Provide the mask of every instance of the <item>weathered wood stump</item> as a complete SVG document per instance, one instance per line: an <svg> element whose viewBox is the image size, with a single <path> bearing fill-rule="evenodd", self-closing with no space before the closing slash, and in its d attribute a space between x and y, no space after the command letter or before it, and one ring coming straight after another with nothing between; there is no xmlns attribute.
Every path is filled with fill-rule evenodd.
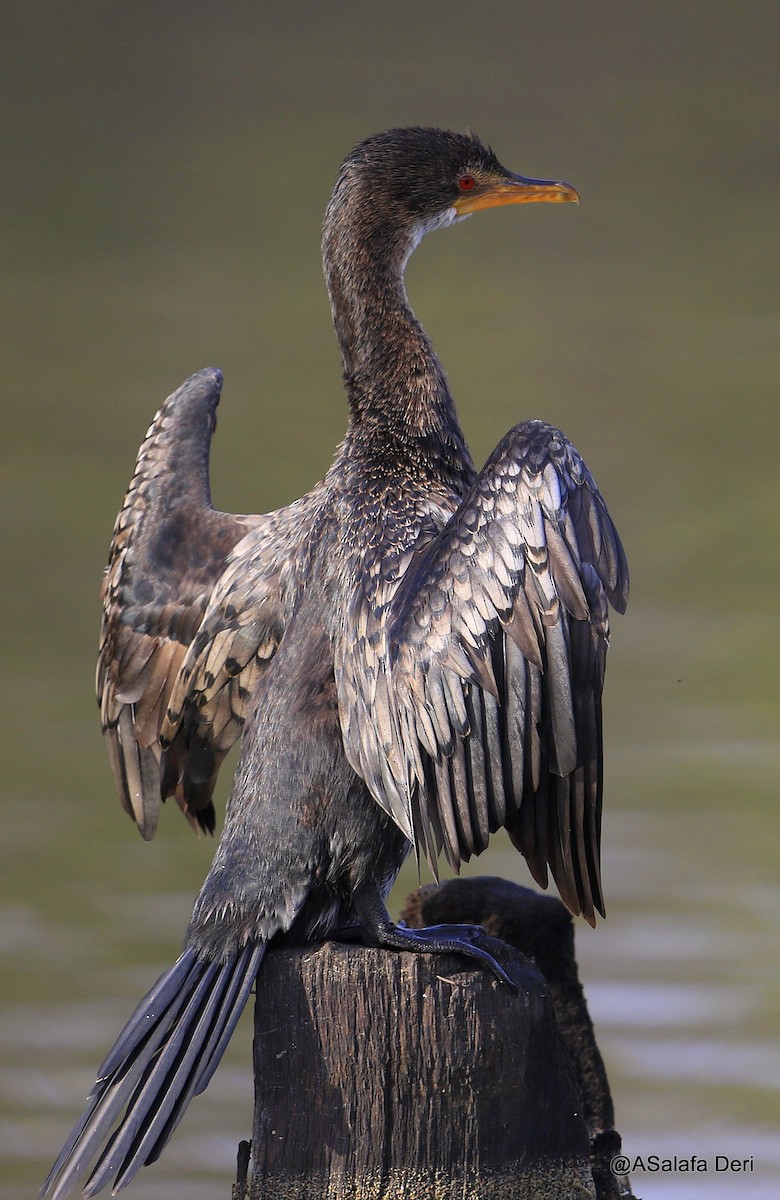
<svg viewBox="0 0 780 1200"><path fill-rule="evenodd" d="M578 972L575 954L573 917L558 898L493 877L452 880L440 886L422 886L408 897L402 916L408 926L417 927L444 922L470 922L482 925L486 932L526 954L542 974L547 985L560 1034L582 1103L582 1111L590 1139L591 1168L598 1200L619 1200L634 1196L626 1176L614 1176L610 1164L621 1152L621 1137L614 1127L614 1108L604 1063L598 1048Z"/></svg>
<svg viewBox="0 0 780 1200"><path fill-rule="evenodd" d="M589 1096L587 1115L582 1099L582 1072L572 1060L572 1039L562 1039L549 986L538 969L521 953L486 936L485 943L520 987L514 996L485 970L458 956L396 954L338 942L269 952L258 979L255 1021L255 1114L251 1152L234 1190L234 1200L496 1200L571 1200L632 1194L627 1190L601 1191L594 1182L592 1137L612 1111ZM415 893L408 923L421 923L434 892Z"/></svg>

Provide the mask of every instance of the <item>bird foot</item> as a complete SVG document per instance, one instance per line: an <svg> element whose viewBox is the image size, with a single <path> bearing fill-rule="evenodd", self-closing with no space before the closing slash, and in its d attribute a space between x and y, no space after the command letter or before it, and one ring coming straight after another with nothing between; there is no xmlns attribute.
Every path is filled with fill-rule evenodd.
<svg viewBox="0 0 780 1200"><path fill-rule="evenodd" d="M513 994L517 994L519 988L490 952L477 944L476 939L484 935L486 931L480 926L470 925L444 924L413 930L401 925L390 923L369 929L362 927L363 940L384 948L417 953L453 953L477 960L487 967L500 983L509 989Z"/></svg>

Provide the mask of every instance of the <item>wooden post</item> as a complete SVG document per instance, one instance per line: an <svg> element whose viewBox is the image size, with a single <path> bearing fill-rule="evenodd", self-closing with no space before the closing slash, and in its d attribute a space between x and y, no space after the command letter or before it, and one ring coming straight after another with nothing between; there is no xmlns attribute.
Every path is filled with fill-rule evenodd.
<svg viewBox="0 0 780 1200"><path fill-rule="evenodd" d="M527 955L545 978L560 1035L582 1102L582 1111L590 1139L590 1164L598 1200L620 1200L634 1196L627 1176L614 1175L610 1165L621 1153L621 1137L614 1127L614 1111L608 1080L579 978L575 955L573 918L560 900L493 876L468 879L455 879L440 886L419 887L408 899L401 918L412 928L439 923L466 922L481 924L487 933Z"/></svg>
<svg viewBox="0 0 780 1200"><path fill-rule="evenodd" d="M523 956L486 938L521 989L517 997L462 957L398 954L335 943L269 953L258 980L255 1029L256 1109L248 1183L233 1194L251 1200L462 1200L575 1200L596 1197L590 1166L587 1127L543 978Z"/></svg>

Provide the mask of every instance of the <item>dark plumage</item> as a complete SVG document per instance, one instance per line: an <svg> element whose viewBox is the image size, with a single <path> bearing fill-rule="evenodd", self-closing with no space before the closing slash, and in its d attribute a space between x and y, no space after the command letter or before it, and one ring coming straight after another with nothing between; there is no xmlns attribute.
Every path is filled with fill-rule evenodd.
<svg viewBox="0 0 780 1200"><path fill-rule="evenodd" d="M514 177L475 137L426 129L385 132L356 146L341 168L325 217L322 250L351 413L347 434L325 479L295 504L265 516L235 517L212 510L206 461L222 379L218 370L198 372L168 399L151 426L116 526L106 581L98 682L102 714L122 802L147 839L155 833L160 799L173 794L191 821L213 829L212 789L219 764L232 743L243 733L241 754L214 863L195 904L182 957L140 1005L102 1069L90 1104L41 1192L61 1200L103 1145L112 1120L130 1104L86 1186L91 1196L115 1173L120 1187L160 1153L192 1094L201 1091L217 1063L270 939L316 940L359 922L366 941L403 950L459 950L502 972L465 926L413 931L392 925L383 902L406 855L415 842L433 866L442 847L452 866L484 850L490 833L504 825L543 886L549 868L567 905L591 921L603 905L599 875L601 788L601 693L608 632L607 602L624 609L628 583L624 553L596 485L575 450L558 430L536 420L515 426L476 474L440 365L407 302L402 275L409 255L425 232L495 203L577 199L570 185Z"/></svg>

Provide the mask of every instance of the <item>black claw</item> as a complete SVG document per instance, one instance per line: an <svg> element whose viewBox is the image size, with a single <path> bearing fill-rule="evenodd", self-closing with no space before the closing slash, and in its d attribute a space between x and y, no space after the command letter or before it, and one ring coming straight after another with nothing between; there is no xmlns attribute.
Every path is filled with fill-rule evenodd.
<svg viewBox="0 0 780 1200"><path fill-rule="evenodd" d="M478 960L489 969L502 985L508 988L513 995L519 992L518 986L489 951L476 943L476 939L487 936L480 925L445 924L419 929L410 929L392 922L376 885L369 880L353 893L355 909L360 919L360 929L364 943L369 945L402 951L422 953L454 953Z"/></svg>
<svg viewBox="0 0 780 1200"><path fill-rule="evenodd" d="M455 938L459 940L472 941L478 937L485 935L485 929L482 925L462 924L438 924L434 926L426 926L413 932L429 934L446 939ZM404 929L408 928L403 924Z"/></svg>
<svg viewBox="0 0 780 1200"><path fill-rule="evenodd" d="M455 953L477 960L489 969L499 982L514 994L520 989L490 952L477 944L474 939L484 935L484 931L480 926L464 925L442 925L413 930L393 924L389 924L371 932L369 936L374 943L386 948L419 953Z"/></svg>

